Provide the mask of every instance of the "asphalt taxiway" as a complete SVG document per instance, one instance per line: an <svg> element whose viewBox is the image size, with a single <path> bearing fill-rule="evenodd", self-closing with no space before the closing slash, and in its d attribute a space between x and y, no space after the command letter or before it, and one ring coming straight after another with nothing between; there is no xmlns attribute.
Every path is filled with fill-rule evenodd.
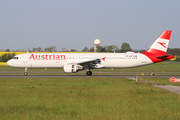
<svg viewBox="0 0 180 120"><path fill-rule="evenodd" d="M121 77L126 78L134 78L137 76L133 75L94 75L90 76L82 75L30 75L26 76L22 75L0 75L0 78L98 78L107 77L112 78L110 77L115 78L123 78ZM172 78L170 77L180 78L180 76L163 75L150 76L150 75L148 76L138 76L138 78Z"/></svg>

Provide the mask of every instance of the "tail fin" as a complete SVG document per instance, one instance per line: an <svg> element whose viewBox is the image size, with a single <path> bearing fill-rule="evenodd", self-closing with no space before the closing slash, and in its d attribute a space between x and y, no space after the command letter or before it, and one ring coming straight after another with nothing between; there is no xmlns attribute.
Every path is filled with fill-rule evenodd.
<svg viewBox="0 0 180 120"><path fill-rule="evenodd" d="M172 31L170 30L165 30L156 40L146 52L150 53L161 54L166 54L170 38L171 34Z"/></svg>
<svg viewBox="0 0 180 120"><path fill-rule="evenodd" d="M172 55L166 54L170 38L172 30L171 32L171 30L167 30L163 32L151 46L148 50L142 53L142 54L146 55L149 59L151 59L153 63L160 62L174 58L174 56Z"/></svg>

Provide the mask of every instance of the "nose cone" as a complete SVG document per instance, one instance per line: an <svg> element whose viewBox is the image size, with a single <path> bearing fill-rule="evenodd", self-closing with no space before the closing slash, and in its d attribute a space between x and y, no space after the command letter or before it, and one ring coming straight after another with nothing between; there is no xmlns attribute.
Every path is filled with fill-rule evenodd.
<svg viewBox="0 0 180 120"><path fill-rule="evenodd" d="M7 60L7 65L10 66L12 66L12 61L10 59L8 62Z"/></svg>

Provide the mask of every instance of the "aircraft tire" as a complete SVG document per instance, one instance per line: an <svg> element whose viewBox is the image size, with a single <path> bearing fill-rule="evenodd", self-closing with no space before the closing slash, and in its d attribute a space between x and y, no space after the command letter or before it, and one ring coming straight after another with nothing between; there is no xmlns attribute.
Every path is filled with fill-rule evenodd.
<svg viewBox="0 0 180 120"><path fill-rule="evenodd" d="M29 74L26 72L24 72L24 76L27 76Z"/></svg>
<svg viewBox="0 0 180 120"><path fill-rule="evenodd" d="M90 71L88 71L86 72L87 76L91 76L92 74L92 72Z"/></svg>

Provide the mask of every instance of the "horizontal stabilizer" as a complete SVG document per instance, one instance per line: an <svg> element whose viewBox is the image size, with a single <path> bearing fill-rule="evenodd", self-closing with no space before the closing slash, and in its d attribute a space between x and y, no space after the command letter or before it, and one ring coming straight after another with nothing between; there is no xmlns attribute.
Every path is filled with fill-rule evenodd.
<svg viewBox="0 0 180 120"><path fill-rule="evenodd" d="M161 59L166 58L172 55L164 55L162 56L157 56L154 58Z"/></svg>

